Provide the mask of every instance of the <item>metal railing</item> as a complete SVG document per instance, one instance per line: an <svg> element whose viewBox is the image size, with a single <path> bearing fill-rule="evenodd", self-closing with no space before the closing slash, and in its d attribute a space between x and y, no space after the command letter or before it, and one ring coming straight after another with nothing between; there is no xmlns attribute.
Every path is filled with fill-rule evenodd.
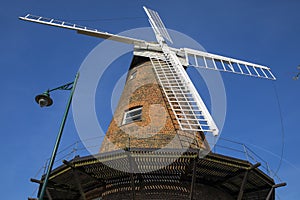
<svg viewBox="0 0 300 200"><path fill-rule="evenodd" d="M215 153L218 153L230 156L234 156L234 157L249 161L251 163L261 163L260 169L268 175L279 182L283 182L282 181L275 171L271 168L268 162L259 155L247 145L243 143L231 140L226 138L222 138L220 137L217 144L215 144L214 148L211 150Z"/></svg>
<svg viewBox="0 0 300 200"><path fill-rule="evenodd" d="M260 162L262 170L270 176L277 179L281 181L280 177L273 171L267 161L250 148L250 147L243 143L220 137L217 143L212 147L212 152L229 156L233 156L240 159L246 160L252 163ZM77 141L59 151L57 154L57 158L55 161L55 166L61 165L62 160L66 160L74 158L76 156L86 156L92 154L89 152L94 152L100 149L100 144L97 145L93 144L89 144L89 146L84 146L90 141L95 140L103 140L105 136L99 136L101 137L92 138L82 141ZM137 138L133 139L128 138L127 147L128 148L132 147L130 143L137 143L137 141L132 140L145 140L145 138ZM40 173L44 173L50 159L47 159L43 167L39 171L39 172L36 176L40 175ZM154 138L152 139L155 143L159 143L161 139ZM150 140L147 137L146 140ZM112 142L110 145L114 145Z"/></svg>

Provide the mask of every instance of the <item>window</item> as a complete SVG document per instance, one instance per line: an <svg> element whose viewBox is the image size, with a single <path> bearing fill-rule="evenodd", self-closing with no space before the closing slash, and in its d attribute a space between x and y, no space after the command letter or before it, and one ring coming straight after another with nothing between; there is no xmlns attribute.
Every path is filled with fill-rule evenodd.
<svg viewBox="0 0 300 200"><path fill-rule="evenodd" d="M142 117L142 107L137 107L130 109L126 111L125 111L123 120L122 125L137 121L141 121Z"/></svg>
<svg viewBox="0 0 300 200"><path fill-rule="evenodd" d="M138 70L136 70L132 72L130 76L130 80L134 79L136 77L137 71Z"/></svg>

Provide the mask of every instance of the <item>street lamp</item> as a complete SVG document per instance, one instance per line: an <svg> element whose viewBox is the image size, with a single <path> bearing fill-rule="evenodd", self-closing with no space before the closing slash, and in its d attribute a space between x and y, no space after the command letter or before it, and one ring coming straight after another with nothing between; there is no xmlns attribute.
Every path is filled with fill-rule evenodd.
<svg viewBox="0 0 300 200"><path fill-rule="evenodd" d="M38 200L42 200L46 189L50 174L51 173L54 162L57 152L61 138L65 124L69 110L72 100L72 99L79 76L79 73L77 73L74 82L71 82L53 89L47 91L35 97L35 101L41 106L39 107L45 107L53 105L53 101L50 97L50 92L57 90L71 90L71 91L66 108L64 114L60 127L56 140L52 153L47 170L42 186L41 190L38 196Z"/></svg>

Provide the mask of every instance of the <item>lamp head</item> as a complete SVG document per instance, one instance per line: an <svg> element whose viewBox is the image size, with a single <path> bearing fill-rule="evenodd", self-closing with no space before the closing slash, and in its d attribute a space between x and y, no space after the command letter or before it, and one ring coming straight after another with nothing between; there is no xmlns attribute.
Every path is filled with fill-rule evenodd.
<svg viewBox="0 0 300 200"><path fill-rule="evenodd" d="M35 97L35 101L41 106L39 107L47 107L52 105L53 104L53 100L50 97L50 95L48 91L46 92L45 92L42 94L40 94Z"/></svg>

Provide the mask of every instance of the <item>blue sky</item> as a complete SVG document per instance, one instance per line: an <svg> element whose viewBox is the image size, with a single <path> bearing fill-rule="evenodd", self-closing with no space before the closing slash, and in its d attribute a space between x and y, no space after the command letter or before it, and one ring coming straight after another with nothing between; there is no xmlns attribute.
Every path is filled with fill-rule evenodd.
<svg viewBox="0 0 300 200"><path fill-rule="evenodd" d="M3 199L23 199L31 196L37 185L28 180L34 176L50 155L55 138L68 96L68 92L58 91L53 94L54 104L51 108L41 109L34 102L35 95L49 88L55 87L73 80L81 64L90 51L103 40L74 33L76 32L26 22L18 20L18 16L29 13L71 21L113 33L117 33L130 29L149 26L146 16L142 8L143 4L158 11L166 26L171 29L184 33L199 42L209 52L270 66L277 77L275 82L231 74L222 74L227 96L227 114L222 136L245 143L270 163L272 168L277 169L282 146L282 129L280 115L282 116L284 132L284 152L283 161L278 173L282 180L288 183L288 187L277 189L280 199L294 200L300 195L298 183L300 176L299 148L300 82L291 79L297 72L296 66L300 63L299 57L300 31L300 2L296 0L281 1L277 0L253 1L223 0L201 1L168 1L122 0L77 2L71 1L13 1L2 2L0 9L1 39L0 58L1 74L0 84L1 90L1 123L0 130L2 138L1 152L3 157L1 164L1 193ZM129 65L131 55L125 55L115 62L115 68L107 72L107 77L98 90L110 90L115 81L127 70L123 67L118 74L118 65ZM71 114L62 139L62 148L79 139ZM105 108L109 102L109 97L98 97L97 112L103 126L109 123L111 115ZM201 80L194 80L203 95L204 101L209 105L207 90L201 84ZM274 88L276 88L281 108L280 113Z"/></svg>

